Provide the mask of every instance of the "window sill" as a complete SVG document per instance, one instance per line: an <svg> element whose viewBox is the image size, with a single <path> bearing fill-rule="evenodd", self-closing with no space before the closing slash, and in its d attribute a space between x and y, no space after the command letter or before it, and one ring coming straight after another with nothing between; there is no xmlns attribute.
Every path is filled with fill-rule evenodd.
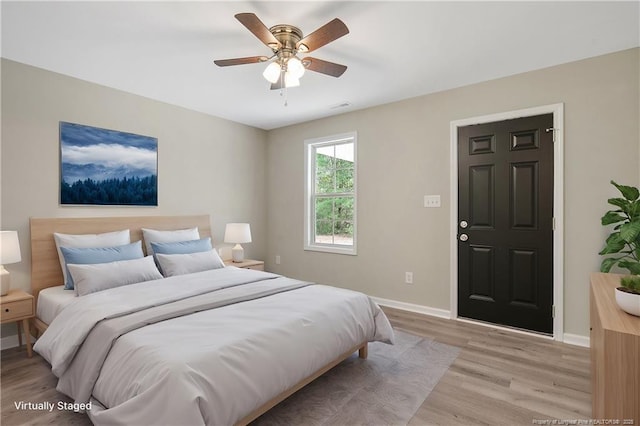
<svg viewBox="0 0 640 426"><path fill-rule="evenodd" d="M357 255L356 249L355 247L345 248L333 246L315 245L305 245L304 248L305 251L313 251L329 253L347 255L353 255L353 256Z"/></svg>

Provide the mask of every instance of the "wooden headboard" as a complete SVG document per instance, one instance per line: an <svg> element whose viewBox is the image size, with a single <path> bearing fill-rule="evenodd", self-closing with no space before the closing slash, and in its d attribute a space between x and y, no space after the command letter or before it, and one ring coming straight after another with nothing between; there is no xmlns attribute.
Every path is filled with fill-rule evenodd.
<svg viewBox="0 0 640 426"><path fill-rule="evenodd" d="M172 230L198 227L201 238L211 237L210 215L196 215L194 216L152 216L130 217L102 217L80 218L30 218L31 247L31 289L37 304L38 293L43 289L63 284L63 277L53 235L54 232L69 234L86 234L101 233L129 229L132 243L142 239L142 233L141 228L147 228L163 230Z"/></svg>

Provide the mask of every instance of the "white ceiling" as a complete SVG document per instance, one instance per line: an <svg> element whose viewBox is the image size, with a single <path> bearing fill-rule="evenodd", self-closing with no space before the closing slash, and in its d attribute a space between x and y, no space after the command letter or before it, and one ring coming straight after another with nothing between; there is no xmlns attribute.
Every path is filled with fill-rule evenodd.
<svg viewBox="0 0 640 426"><path fill-rule="evenodd" d="M1 55L6 58L260 128L270 129L532 70L639 46L640 42L640 10L638 1L614 2L397 2L335 1L313 2L230 1L216 2L14 2L2 1ZM221 68L214 65L212 60L270 54L270 50L233 17L240 12L253 12L268 26L284 23L296 25L307 35L335 17L342 19L350 29L349 34L313 52L314 57L347 65L348 69L342 77L335 78L311 72L304 73L300 87L288 90L288 107L278 91L271 91L262 76L264 63ZM349 102L348 107L334 107Z"/></svg>

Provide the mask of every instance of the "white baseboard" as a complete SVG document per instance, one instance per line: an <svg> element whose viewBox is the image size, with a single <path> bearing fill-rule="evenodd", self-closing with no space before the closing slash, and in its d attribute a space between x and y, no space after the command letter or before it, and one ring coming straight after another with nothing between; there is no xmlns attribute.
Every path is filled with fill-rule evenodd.
<svg viewBox="0 0 640 426"><path fill-rule="evenodd" d="M451 312L448 310L430 307L426 306L370 296L371 299L380 305L398 309L432 316L447 319L451 319ZM589 337L575 334L565 333L563 335L563 343L577 346L590 347L590 341ZM533 336L546 338L546 337L527 332L491 324L465 320L466 319L457 318L457 320L486 326L494 328L503 329L507 331L532 335Z"/></svg>
<svg viewBox="0 0 640 426"><path fill-rule="evenodd" d="M564 333L564 337L563 342L567 344L576 345L574 346L590 347L590 337L588 336L577 335L577 334Z"/></svg>
<svg viewBox="0 0 640 426"><path fill-rule="evenodd" d="M19 335L15 334L14 335L10 335L2 338L0 340L0 350L8 349L16 347L20 346L19 345L19 341L18 336ZM32 345L35 344L36 339L32 334L31 336L31 341ZM25 345L24 336L23 334L23 346Z"/></svg>
<svg viewBox="0 0 640 426"><path fill-rule="evenodd" d="M0 350L8 349L10 348L17 347L19 343L18 337L17 333L13 335L9 335L0 339Z"/></svg>
<svg viewBox="0 0 640 426"><path fill-rule="evenodd" d="M421 305L403 302L371 296L371 299L380 305L399 309L428 315L447 319L451 319L451 314L449 310L440 309Z"/></svg>

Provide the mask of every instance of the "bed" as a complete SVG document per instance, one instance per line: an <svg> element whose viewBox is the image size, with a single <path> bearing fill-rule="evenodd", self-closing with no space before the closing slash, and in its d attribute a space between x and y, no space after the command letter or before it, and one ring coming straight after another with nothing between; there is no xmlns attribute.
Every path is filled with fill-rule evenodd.
<svg viewBox="0 0 640 426"><path fill-rule="evenodd" d="M355 352L366 359L368 341L393 342L393 332L385 315L375 303L362 293L296 280L267 272L227 267L168 277L110 289L76 297L61 288L63 280L53 233L87 234L129 229L132 241L142 240L142 228L173 230L197 226L201 236L211 236L209 215L201 216L31 219L32 291L37 301L35 323L39 336L34 349L48 361L58 379L57 389L88 408L87 413L94 424L247 424Z"/></svg>

